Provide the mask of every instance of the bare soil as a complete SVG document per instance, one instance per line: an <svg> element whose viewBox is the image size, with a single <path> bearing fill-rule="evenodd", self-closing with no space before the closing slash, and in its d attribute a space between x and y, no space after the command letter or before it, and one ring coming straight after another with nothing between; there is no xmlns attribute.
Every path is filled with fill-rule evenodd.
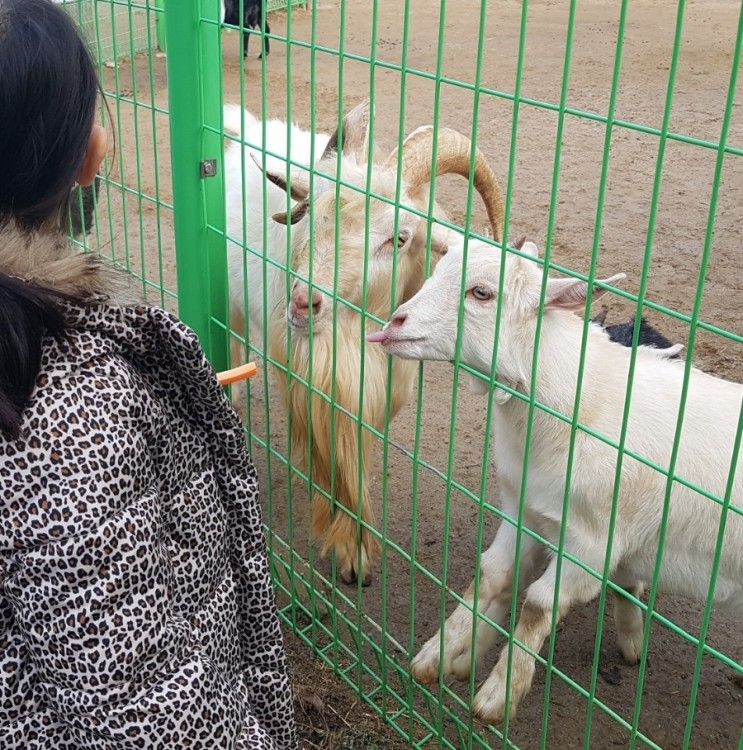
<svg viewBox="0 0 743 750"><path fill-rule="evenodd" d="M454 490L448 500L445 483L432 470L419 469L414 497L412 463L392 447L388 455L385 491L380 473L372 491L388 542L372 585L361 592L343 587L335 602L374 642L381 642L373 622L382 623L401 650L387 642L388 655L400 665L401 677L388 676L423 716L430 716L424 695L404 680L407 660L437 628L441 589L419 571L423 567L440 578L447 548L447 590L462 592L471 581L477 556L478 506ZM403 0L379 3L376 48L372 50L372 4L349 1L344 34L343 94L346 110L370 93L371 67L359 57L375 56L375 151L384 156L396 145L401 101L405 104L404 132L433 121L439 2L411 0L407 64L426 76L408 74L401 83ZM669 139L666 144L646 295L651 301L690 316L692 311L709 213L717 150ZM669 131L713 143L719 141L740 3L735 0L688 0ZM627 273L626 290L637 292L646 245L659 145L657 134L615 126L599 243L599 274ZM596 207L606 128L602 120L565 117L552 248L553 261L586 272L596 229ZM291 636L288 645L297 687L298 713L306 747L397 747L397 735ZM651 129L661 128L677 6L669 0L634 0L629 7L615 118ZM453 479L477 493L482 473L484 428L481 401L464 391L453 393L451 367L426 364L422 385L420 459L441 470L447 466L450 419L456 421ZM274 457L268 466L263 442L286 454L286 424L269 378L267 411L263 383L253 384L248 420L255 436L250 447L260 471L268 522L312 567L293 562L304 575L330 575L330 562L316 560L308 541L305 487L288 485L285 467ZM742 336L743 158L725 155L700 319ZM510 219L512 237L525 234L544 248L555 165L556 110L521 103ZM661 748L681 748L695 654L691 645L669 629L654 624L639 728ZM104 210L96 242L136 272L144 266L149 279L159 280L158 244L162 245L162 277L168 289L176 289L172 220L168 206L111 191L111 209ZM317 51L313 90L310 86L310 53L306 46L274 43L265 69L268 117L286 117L287 90L291 90L291 119L308 126L311 100L315 102L318 126L329 131L337 118L339 56ZM614 0L578 2L566 106L602 115L608 108L619 11ZM171 203L168 117L122 104L117 128L120 140L114 179L124 172L128 186ZM479 1L447 3L440 102L440 123L469 133L473 114L472 90L448 84L447 80L475 81ZM529 6L521 95L532 102L560 102L568 2L533 0ZM735 749L741 739L743 692L730 669L708 655L703 662L691 747ZM514 90L522 3L515 0L488 3L481 85L506 94ZM596 602L570 612L558 631L554 665L584 687L590 682L597 623ZM596 696L626 721L632 720L638 669L622 664L615 645L613 621L605 618ZM508 97L480 96L478 142L504 184L507 180L514 108ZM552 682L547 748L582 747L587 709L586 699L556 677ZM156 104L167 107L165 59L142 56L106 71L107 89L150 102L149 67ZM742 382L743 347L716 334L700 331L693 353L697 367ZM523 701L508 737L521 748L539 747L544 700L545 669L538 667L533 690ZM739 663L743 660L743 633L739 622L714 614L707 643ZM316 31L319 48L337 49L341 41L339 2L330 0L317 4ZM594 709L591 748L628 747L630 733L600 709ZM663 596L657 601L660 612L689 633L699 632L701 607L688 601ZM227 31L223 37L225 101L240 101L238 36ZM250 110L260 114L262 69L254 42L245 70L244 98ZM390 439L409 449L415 442L416 397L392 425ZM464 218L465 185L450 177L439 185L438 194L457 222ZM651 310L647 318L672 339L686 344L689 324ZM311 38L311 12L294 10L290 37L308 43ZM731 121L728 143L743 147L743 120L738 106ZM467 689L453 685L443 696L448 708L467 720L454 695L467 699ZM627 320L632 306L612 297L607 323ZM285 13L270 16L271 31L283 36L289 23ZM446 718L445 733L455 747L465 742ZM485 229L485 212L478 203L473 216L474 229ZM497 521L485 512L485 545L491 540ZM420 568L413 568L396 550L412 551ZM374 671L382 669L367 646L362 653ZM366 691L376 683L367 675L359 680ZM476 727L495 746L499 744L492 732ZM326 611L319 620L331 629L332 615ZM385 711L391 719L399 706L393 700ZM336 625L345 643L352 643L346 629ZM363 613L356 615L342 594Z"/></svg>
<svg viewBox="0 0 743 750"><path fill-rule="evenodd" d="M400 750L410 746L387 723L347 685L342 684L331 668L315 657L311 650L295 636L291 630L285 632L285 644L293 682L295 712L302 750L313 750L317 748L339 750Z"/></svg>

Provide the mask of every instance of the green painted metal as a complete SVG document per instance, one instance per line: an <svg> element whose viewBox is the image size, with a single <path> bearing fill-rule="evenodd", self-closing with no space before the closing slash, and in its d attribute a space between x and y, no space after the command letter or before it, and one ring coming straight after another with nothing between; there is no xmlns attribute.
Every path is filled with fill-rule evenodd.
<svg viewBox="0 0 743 750"><path fill-rule="evenodd" d="M274 12L287 10L291 7L306 7L307 0L267 0L266 5L267 12Z"/></svg>
<svg viewBox="0 0 743 750"><path fill-rule="evenodd" d="M147 52L150 44L149 26L154 23L154 16L149 13L149 3L155 0L62 0L62 4L77 22L87 40L91 43L99 60L109 63L115 61L120 57Z"/></svg>
<svg viewBox="0 0 743 750"><path fill-rule="evenodd" d="M165 10L170 121L170 134L176 253L180 316L199 336L209 358L216 369L226 369L229 364L224 190L222 180L217 176L222 172L223 146L219 133L222 121L222 100L220 92L220 67L211 63L220 59L220 22L217 4L211 0L189 0L176 7L166 3ZM212 161L217 169L213 176L202 176L202 163Z"/></svg>

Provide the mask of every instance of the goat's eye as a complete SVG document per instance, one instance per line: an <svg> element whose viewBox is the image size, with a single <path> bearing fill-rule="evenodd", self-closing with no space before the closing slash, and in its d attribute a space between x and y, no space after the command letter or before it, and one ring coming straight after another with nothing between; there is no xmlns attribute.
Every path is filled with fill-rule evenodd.
<svg viewBox="0 0 743 750"><path fill-rule="evenodd" d="M396 236L388 239L379 247L378 252L388 255L396 250L401 250L411 237L409 230L401 230Z"/></svg>
<svg viewBox="0 0 743 750"><path fill-rule="evenodd" d="M488 289L484 287L479 286L475 286L470 290L472 295L476 300L481 301L489 301L493 299L493 293Z"/></svg>

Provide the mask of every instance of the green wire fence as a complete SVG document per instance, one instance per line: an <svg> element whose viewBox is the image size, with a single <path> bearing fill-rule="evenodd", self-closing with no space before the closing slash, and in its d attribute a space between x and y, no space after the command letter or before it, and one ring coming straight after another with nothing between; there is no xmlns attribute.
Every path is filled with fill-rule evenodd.
<svg viewBox="0 0 743 750"><path fill-rule="evenodd" d="M743 129L735 110L743 36L743 4L731 1L708 11L718 18L714 90L689 88L689 20L696 11L683 0L649 12L658 25L658 89L637 92L627 82L642 24L628 0L607 4L570 0L557 9L538 3L388 1L269 2L262 29L225 28L218 0L69 0L64 4L92 43L107 98L100 117L116 134L116 145L106 162L94 222L83 246L106 256L136 279L146 300L176 310L197 332L216 369L231 366L230 343L239 342L243 359L258 361L260 375L235 399L245 423L247 445L259 470L273 574L283 622L411 746L461 748L743 747L743 636L740 623L713 616L712 600L727 515L743 513L732 492L743 430L742 413L723 498L674 475L691 363L700 355L704 368L740 381L742 349L740 274ZM662 467L625 446L639 332L635 325L621 434L616 442L589 429L578 420L591 299L587 302L577 389L571 414L561 414L539 402L534 383L527 395L509 391L528 405L527 446L538 409L571 426L560 541L550 544L526 524L523 490L517 518L502 513L494 496L490 464L492 401L474 403L459 394L459 372L478 375L461 362L461 334L453 365L419 365L416 390L401 418L391 420L392 362L387 362L387 397L382 430L360 417L368 394L360 387L354 412L340 404L336 374L343 364L337 317L350 309L358 314L363 382L368 279L373 270L371 208L385 204L393 208L393 237L397 237L403 209L426 222L426 276L431 272L434 227L456 229L470 239L486 240L505 258L516 225L543 239L543 281L538 340L548 271L594 281L603 266L629 273L636 291L616 291L612 305L627 318L644 313L686 343L685 376L674 451ZM259 117L301 122L311 133L343 129L343 115L367 95L373 103L363 185L315 170L316 144L310 147L308 215L314 223L316 176L332 178L336 208L348 190L364 197L365 232L360 303L338 293L343 229L341 208L335 209L333 284L319 289L333 298L330 386L312 386L316 357L310 316L308 375L301 375L268 353L269 315L264 297L263 330L231 327L226 252L228 241L243 247L243 308L248 310L248 257L259 258L264 290L275 267L285 271L286 298L297 275L290 245L298 227L287 226L286 255L280 263L248 243L250 207L242 206L242 233L231 237L226 222L225 148L239 142L246 181L248 147L285 163L287 180L308 167L271 150L264 120L259 143L245 143L246 115L239 136L224 132L223 103L237 103ZM409 662L424 641L436 631L473 577L477 612L478 560L499 522L515 525L518 540L535 539L557 556L557 592L564 560L580 565L602 584L598 602L553 624L532 691L521 701L518 718L492 727L476 723L469 712L481 675L473 669L466 683L424 687L411 680ZM721 506L722 517L708 600L699 606L656 597L666 527L664 522L647 602L628 597L645 612L642 656L638 667L622 667L606 642L606 594L621 592L608 574L625 455L666 476L664 520L668 513L673 482L684 484ZM358 443L370 434L381 470L370 491L381 516L374 526L354 515L357 533L369 532L382 547L370 587L343 585L334 556L321 560L308 531L308 498L319 492L341 514L334 471L328 488L316 483L312 459L292 454L293 415L283 409L273 376L278 371L306 396L307 409L320 400L331 409L330 464L335 466L337 419L353 419ZM505 214L502 243L488 238L471 178L459 190L433 179L428 190L428 210L405 205L401 167L396 169L394 199L373 191L373 166L420 124L433 124L434 151L444 125L463 133L484 152L504 184ZM581 432L617 449L613 504L604 567L594 570L564 550L575 444ZM674 170L703 186L682 203L698 208L700 236L690 235L688 258L662 252L675 223L666 206L668 185L679 185ZM496 627L511 657L523 645L514 640L520 592L514 584L510 619L504 628L478 613L478 627ZM632 234L623 240L639 247L614 267L615 214L632 210ZM720 270L716 222L738 249L738 267ZM659 273L674 271L677 262L686 268L684 295L654 282ZM583 44L595 14L600 14L600 61L586 56ZM562 226L583 225L583 255L569 248ZM534 76L534 54L549 56L552 88ZM309 286L315 288L316 237L308 234ZM706 125L676 117L679 96ZM632 97L647 98L652 116L633 116ZM603 78L586 88L587 69L600 62ZM269 58L256 59L264 32L272 44ZM449 220L434 217L434 200L451 207ZM264 215L260 231L265 249L273 220ZM549 46L530 39L542 33L542 18L551 35ZM248 59L241 55L244 34L255 36ZM708 296L712 276L729 291ZM501 313L499 309L492 372L496 372ZM391 284L394 289L400 268L393 255ZM576 189L575 169L589 164ZM522 479L529 475L529 451L525 452Z"/></svg>

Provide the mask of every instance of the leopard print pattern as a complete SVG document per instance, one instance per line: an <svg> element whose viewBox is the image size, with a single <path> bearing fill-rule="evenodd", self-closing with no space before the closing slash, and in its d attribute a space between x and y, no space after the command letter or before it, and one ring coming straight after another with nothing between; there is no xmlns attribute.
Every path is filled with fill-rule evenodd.
<svg viewBox="0 0 743 750"><path fill-rule="evenodd" d="M124 308L100 304L65 307L72 328L63 340L45 340L40 372L24 417L22 437L15 441L0 440L0 747L4 750L63 750L292 748L297 746L291 692L266 555L255 473L247 455L238 418L218 384L193 332L167 313L156 308Z"/></svg>

